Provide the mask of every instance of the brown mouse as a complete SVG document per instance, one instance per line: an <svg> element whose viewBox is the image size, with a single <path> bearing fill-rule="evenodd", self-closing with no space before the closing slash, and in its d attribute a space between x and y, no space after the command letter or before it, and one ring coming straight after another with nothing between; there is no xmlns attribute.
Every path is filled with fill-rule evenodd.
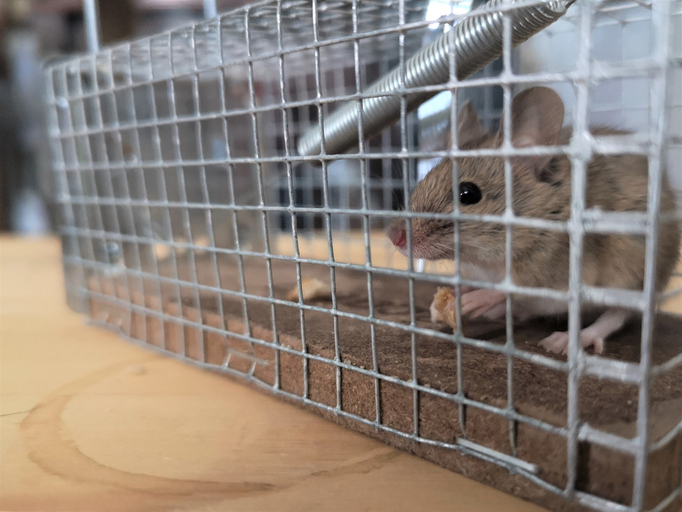
<svg viewBox="0 0 682 512"><path fill-rule="evenodd" d="M516 216L565 221L570 219L571 197L571 161L566 155L513 157L512 162L512 208ZM586 169L586 207L615 212L645 212L647 207L648 181L648 163L645 155L594 155ZM519 286L567 290L569 282L569 235L560 231L514 226L512 232L512 281ZM595 287L643 290L646 240L644 235L586 234L583 242L582 279L584 284ZM565 107L559 96L547 87L534 87L520 93L511 101L512 143L514 147L569 145L572 128L562 128ZM465 220L460 222L460 274L467 280L499 282L505 278L505 224ZM464 157L458 159L460 211L465 214L505 214L504 160L500 157ZM454 211L451 159L445 158L417 186L409 199L412 212L450 213ZM454 224L451 220L411 219L413 257L432 260L454 259ZM503 127L494 135L484 130L473 107L467 102L458 115L458 146L463 149L499 148L503 141ZM681 232L677 221L659 222L656 291L665 288L678 260ZM505 318L507 297L502 291L462 287L462 314L472 317ZM620 308L601 309L597 320L580 331L581 344L601 354L605 338L618 330L631 318L633 312ZM567 313L567 303L513 294L513 316L519 323L531 318ZM392 221L388 234L394 245L405 255L407 250L405 218ZM664 172L659 208L662 213L673 213L676 209L674 193ZM568 332L556 332L540 342L548 351L567 353ZM615 135L627 133L608 128L592 128L594 135ZM596 305L581 304L583 311L598 310Z"/></svg>

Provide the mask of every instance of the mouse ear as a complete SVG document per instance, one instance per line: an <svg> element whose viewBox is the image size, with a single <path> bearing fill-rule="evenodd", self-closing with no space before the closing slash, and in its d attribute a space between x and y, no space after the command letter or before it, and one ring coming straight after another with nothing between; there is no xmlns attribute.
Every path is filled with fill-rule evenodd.
<svg viewBox="0 0 682 512"><path fill-rule="evenodd" d="M512 129L512 145L516 148L523 148L537 146L552 146L557 144L564 117L564 105L558 94L551 89L544 87L533 87L518 94L512 101L511 111ZM515 158L514 163L533 171L537 178L546 181L546 166L553 157L548 155L546 156L526 156Z"/></svg>
<svg viewBox="0 0 682 512"><path fill-rule="evenodd" d="M479 140L489 135L483 128L476 111L470 101L466 101L459 112L457 123L457 142L459 149L477 140ZM448 148L452 146L451 132L449 133L447 143Z"/></svg>

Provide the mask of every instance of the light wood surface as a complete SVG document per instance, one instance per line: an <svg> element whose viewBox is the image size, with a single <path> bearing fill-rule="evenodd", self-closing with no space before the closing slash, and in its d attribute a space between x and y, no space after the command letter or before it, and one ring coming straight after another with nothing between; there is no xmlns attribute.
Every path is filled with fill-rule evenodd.
<svg viewBox="0 0 682 512"><path fill-rule="evenodd" d="M113 333L85 325L84 318L66 309L57 241L2 238L0 242L0 510L119 511L336 511L379 510L394 511L541 511L539 507L526 503L328 422L316 416L256 392L226 378L159 355L123 341Z"/></svg>

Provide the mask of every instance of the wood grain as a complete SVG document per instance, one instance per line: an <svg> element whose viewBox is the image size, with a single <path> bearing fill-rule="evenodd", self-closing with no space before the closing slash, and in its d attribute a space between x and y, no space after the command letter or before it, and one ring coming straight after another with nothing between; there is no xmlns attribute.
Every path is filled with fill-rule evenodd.
<svg viewBox="0 0 682 512"><path fill-rule="evenodd" d="M115 510L119 511L174 510L212 511L400 510L539 511L538 507L506 495L254 391L222 377L155 354L125 342L115 334L84 325L83 317L66 309L57 241L1 238L0 251L0 510Z"/></svg>

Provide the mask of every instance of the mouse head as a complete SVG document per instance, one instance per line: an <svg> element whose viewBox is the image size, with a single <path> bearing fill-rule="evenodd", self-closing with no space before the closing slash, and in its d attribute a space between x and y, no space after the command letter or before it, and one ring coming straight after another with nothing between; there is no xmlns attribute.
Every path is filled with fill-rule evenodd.
<svg viewBox="0 0 682 512"><path fill-rule="evenodd" d="M513 210L516 215L547 218L564 217L571 202L564 197L564 189L570 193L570 169L556 164L554 156L536 156L512 157ZM511 110L512 129L511 140L515 148L557 145L564 116L564 106L558 95L549 88L535 87L519 93L513 100ZM458 157L458 184L455 190L462 214L479 215L503 215L505 210L505 175L503 157ZM504 261L505 225L497 223L462 220L460 224L460 253L463 260L482 265ZM424 213L452 213L454 209L452 159L445 158L431 170L415 189L410 198L410 211ZM411 220L413 255L418 258L433 260L454 258L454 222L448 219L415 218ZM499 148L503 142L504 126L494 135L484 130L472 105L468 101L459 113L457 127L458 148L466 150ZM404 255L408 252L405 219L394 219L388 231L389 238ZM533 244L532 238L528 240L515 236L521 232L514 228L514 244Z"/></svg>

